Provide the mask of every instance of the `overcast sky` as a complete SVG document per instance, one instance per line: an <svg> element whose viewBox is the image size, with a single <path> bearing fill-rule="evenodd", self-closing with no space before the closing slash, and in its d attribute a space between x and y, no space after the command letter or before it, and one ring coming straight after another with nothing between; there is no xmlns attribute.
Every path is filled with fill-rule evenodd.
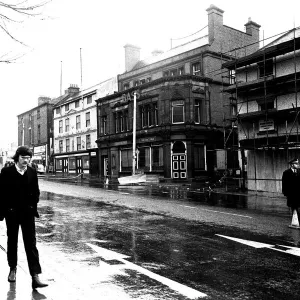
<svg viewBox="0 0 300 300"><path fill-rule="evenodd" d="M42 10L42 15L32 19L24 19L23 23L9 24L8 28L15 37L27 45L23 46L13 41L0 30L0 57L7 53L10 57L21 56L14 64L0 64L0 88L1 106L0 129L0 147L5 147L8 143L17 142L17 115L36 107L39 96L56 97L60 95L60 77L62 60L62 81L63 91L71 84L81 84L80 60L80 47L82 59L83 88L87 88L116 75L124 72L124 44L130 43L141 47L141 58L149 56L152 50L159 49L166 51L170 49L170 38L180 38L195 33L207 25L207 14L206 9L213 4L224 10L223 20L225 25L244 31L244 25L250 17L255 22L261 25L261 39L270 37L300 25L300 0L288 0L280 2L263 0L226 0L184 0L153 0L149 1L139 0L52 0Z"/></svg>

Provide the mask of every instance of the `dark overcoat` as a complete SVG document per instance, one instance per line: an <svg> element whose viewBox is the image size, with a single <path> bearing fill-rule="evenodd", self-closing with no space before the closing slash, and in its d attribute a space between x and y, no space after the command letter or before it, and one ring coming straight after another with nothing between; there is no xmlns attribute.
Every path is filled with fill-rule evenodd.
<svg viewBox="0 0 300 300"><path fill-rule="evenodd" d="M9 211L14 210L21 209L20 213L25 214L29 213L34 215L35 217L39 217L37 209L37 205L39 201L40 192L38 184L37 172L29 166L27 168L27 180L28 180L26 188L21 185L20 176L25 176L19 174L17 170L15 164L11 166L2 168L0 176L0 187L1 191L0 198L0 216L5 217Z"/></svg>
<svg viewBox="0 0 300 300"><path fill-rule="evenodd" d="M282 193L286 196L287 200L287 206L291 207L296 208L300 207L300 174L296 173L295 173L290 169L288 169L283 172L282 179Z"/></svg>

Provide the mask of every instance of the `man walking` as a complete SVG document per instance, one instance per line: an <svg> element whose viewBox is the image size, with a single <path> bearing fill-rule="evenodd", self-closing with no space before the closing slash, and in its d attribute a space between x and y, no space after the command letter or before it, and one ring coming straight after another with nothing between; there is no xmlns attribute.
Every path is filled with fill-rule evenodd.
<svg viewBox="0 0 300 300"><path fill-rule="evenodd" d="M286 196L287 200L287 206L291 208L293 216L292 219L292 223L290 227L295 228L300 228L299 225L299 213L298 209L300 206L300 197L299 193L300 179L300 174L298 174L298 170L300 166L300 161L296 158L295 158L290 161L289 162L290 168L284 171L282 177L282 193Z"/></svg>
<svg viewBox="0 0 300 300"><path fill-rule="evenodd" d="M6 221L7 233L7 257L10 270L8 278L9 282L16 282L17 260L18 238L19 227L21 226L25 250L30 273L32 277L32 289L47 287L49 285L41 282L38 275L42 272L39 260L39 254L36 245L35 217L39 217L37 210L37 205L40 193L38 184L38 180L36 171L28 165L32 156L31 150L26 146L22 146L17 149L13 159L15 164L9 167L3 168L0 175L0 186L2 193L0 201L0 215Z"/></svg>

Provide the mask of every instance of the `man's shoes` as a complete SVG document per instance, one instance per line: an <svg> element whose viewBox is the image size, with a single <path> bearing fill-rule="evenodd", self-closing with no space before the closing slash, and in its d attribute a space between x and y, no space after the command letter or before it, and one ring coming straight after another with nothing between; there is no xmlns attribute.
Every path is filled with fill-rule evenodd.
<svg viewBox="0 0 300 300"><path fill-rule="evenodd" d="M8 281L11 282L15 282L16 280L16 268L10 268L10 271L8 277Z"/></svg>
<svg viewBox="0 0 300 300"><path fill-rule="evenodd" d="M32 287L33 289L46 287L49 285L47 284L46 284L40 281L40 280L38 275L33 275L32 278Z"/></svg>

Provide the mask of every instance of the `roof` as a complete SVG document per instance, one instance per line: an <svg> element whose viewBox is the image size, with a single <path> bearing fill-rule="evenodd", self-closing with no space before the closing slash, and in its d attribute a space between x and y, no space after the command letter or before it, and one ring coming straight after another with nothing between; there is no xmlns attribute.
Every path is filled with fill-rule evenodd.
<svg viewBox="0 0 300 300"><path fill-rule="evenodd" d="M208 35L205 35L200 37L180 45L173 48L161 54L152 56L149 57L139 61L129 72L132 71L139 69L146 66L166 59L177 55L186 52L200 47L206 45L208 45Z"/></svg>

